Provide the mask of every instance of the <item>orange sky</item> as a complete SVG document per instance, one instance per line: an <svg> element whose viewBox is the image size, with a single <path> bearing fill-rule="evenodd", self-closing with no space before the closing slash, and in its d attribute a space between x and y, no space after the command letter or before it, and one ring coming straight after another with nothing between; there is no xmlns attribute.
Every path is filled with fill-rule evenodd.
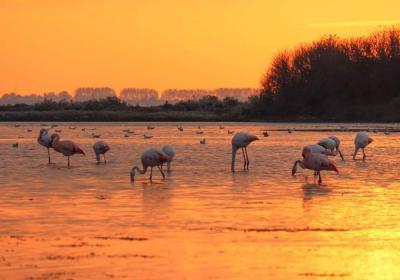
<svg viewBox="0 0 400 280"><path fill-rule="evenodd" d="M318 0L282 0L278 1L256 0L204 0L200 1L174 0L0 0L0 93L13 91L25 94L33 92L58 91L65 89L71 92L78 86L109 86L119 90L124 87L151 87L159 90L174 88L258 87L262 75L274 55L281 49L294 47L300 43L315 39L325 34L334 33L343 36L363 35L382 26L399 24L400 1L383 0L379 1L349 0L324 1Z"/></svg>

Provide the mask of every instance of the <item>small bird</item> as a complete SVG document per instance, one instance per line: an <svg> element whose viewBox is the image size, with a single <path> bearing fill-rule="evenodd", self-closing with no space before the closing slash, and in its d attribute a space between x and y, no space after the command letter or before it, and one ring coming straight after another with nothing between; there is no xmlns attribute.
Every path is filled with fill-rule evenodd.
<svg viewBox="0 0 400 280"><path fill-rule="evenodd" d="M48 130L44 129L41 129L39 135L37 139L38 143L44 147L47 148L48 152L48 164L52 163L51 162L50 152L50 148L52 148L52 137L48 134Z"/></svg>
<svg viewBox="0 0 400 280"><path fill-rule="evenodd" d="M14 143L13 142L12 147L17 148L18 148L19 144L18 143Z"/></svg>
<svg viewBox="0 0 400 280"><path fill-rule="evenodd" d="M204 133L203 131L199 130L200 131L196 131L196 134L200 135Z"/></svg>
<svg viewBox="0 0 400 280"><path fill-rule="evenodd" d="M335 136L329 136L331 137L321 139L317 144L327 149L333 151L331 152L336 151L337 154L338 152L342 160L344 160L344 157L340 149L339 150L340 144L340 140Z"/></svg>
<svg viewBox="0 0 400 280"><path fill-rule="evenodd" d="M84 151L75 143L71 141L67 140L61 141L59 140L60 138L58 134L53 134L51 135L52 141L52 146L54 150L60 153L61 153L68 158L68 167L70 167L70 156L74 155L75 154L81 154L85 155Z"/></svg>
<svg viewBox="0 0 400 280"><path fill-rule="evenodd" d="M232 130L228 130L228 135L230 135L234 133L234 131Z"/></svg>
<svg viewBox="0 0 400 280"><path fill-rule="evenodd" d="M141 171L140 168L136 166L132 168L130 173L131 179L131 181L134 181L135 177L136 171L140 173L141 174L145 174L147 171L150 166L150 176L149 178L151 182L152 180L152 173L153 167L157 167L162 175L163 179L165 179L165 175L162 169L161 170L161 165L168 162L169 158L168 156L161 151L156 149L149 149L144 152L141 157L141 160L143 168Z"/></svg>
<svg viewBox="0 0 400 280"><path fill-rule="evenodd" d="M288 129L288 133L291 134L294 132L294 129Z"/></svg>
<svg viewBox="0 0 400 280"><path fill-rule="evenodd" d="M27 129L27 132L32 132L32 129Z"/></svg>
<svg viewBox="0 0 400 280"><path fill-rule="evenodd" d="M94 138L100 138L101 136L102 135L97 133L93 133L90 135Z"/></svg>
<svg viewBox="0 0 400 280"><path fill-rule="evenodd" d="M358 132L356 135L354 143L355 145L355 150L353 155L353 159L355 159L359 149L361 149L363 153L363 161L366 158L365 149L368 145L374 141L373 139L369 137L369 135L365 132Z"/></svg>
<svg viewBox="0 0 400 280"><path fill-rule="evenodd" d="M124 138L125 136L126 138L130 136L128 134L124 134Z"/></svg>
<svg viewBox="0 0 400 280"><path fill-rule="evenodd" d="M155 126L152 125L148 125L147 128L149 130L155 129Z"/></svg>
<svg viewBox="0 0 400 280"><path fill-rule="evenodd" d="M183 127L182 126L178 126L177 129L182 132L183 131Z"/></svg>
<svg viewBox="0 0 400 280"><path fill-rule="evenodd" d="M244 160L244 168L245 170L249 168L249 159L247 153L247 147L250 143L259 139L257 136L249 134L245 132L238 132L233 136L232 141L232 154L231 171L234 172L235 170L235 165L236 155L238 148L242 149L242 152Z"/></svg>
<svg viewBox="0 0 400 280"><path fill-rule="evenodd" d="M171 164L174 159L175 155L175 151L173 147L169 145L165 145L162 149L161 151L166 155L168 156L167 167L167 172L170 172L171 170ZM163 167L163 163L161 166L161 170Z"/></svg>
<svg viewBox="0 0 400 280"><path fill-rule="evenodd" d="M98 141L93 145L93 149L96 156L97 163L99 164L100 162L100 155L103 155L104 159L104 163L106 163L106 155L105 157L106 152L110 150L110 148L108 144L104 141Z"/></svg>
<svg viewBox="0 0 400 280"><path fill-rule="evenodd" d="M204 138L200 140L200 144L206 144L206 139Z"/></svg>
<svg viewBox="0 0 400 280"><path fill-rule="evenodd" d="M262 133L264 137L268 137L269 135L267 131L263 131L263 133Z"/></svg>
<svg viewBox="0 0 400 280"><path fill-rule="evenodd" d="M304 169L309 169L315 171L314 175L319 177L318 183L321 184L322 182L321 171L323 170L339 172L335 165L326 155L318 153L313 153L307 145L303 150L302 154L304 159L295 161L292 170L292 176L296 175L297 169L297 165Z"/></svg>
<svg viewBox="0 0 400 280"><path fill-rule="evenodd" d="M143 137L144 135L144 139L150 139L154 137L151 135L144 134Z"/></svg>

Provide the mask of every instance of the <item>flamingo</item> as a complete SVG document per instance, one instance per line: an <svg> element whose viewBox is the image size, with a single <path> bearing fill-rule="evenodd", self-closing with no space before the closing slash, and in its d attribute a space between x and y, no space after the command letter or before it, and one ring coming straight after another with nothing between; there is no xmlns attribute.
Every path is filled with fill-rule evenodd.
<svg viewBox="0 0 400 280"><path fill-rule="evenodd" d="M106 163L106 160L105 153L110 150L110 148L108 144L106 142L102 141L98 141L93 145L93 149L96 156L97 163L100 163L100 155L103 154L104 159L104 163Z"/></svg>
<svg viewBox="0 0 400 280"><path fill-rule="evenodd" d="M143 169L141 170L136 166L131 169L131 181L134 181L134 179L136 171L137 171L141 174L145 174L146 173L148 168L150 167L150 176L149 178L151 182L152 180L152 173L153 167L157 166L163 177L163 179L165 179L165 175L163 171L160 166L164 163L168 162L169 158L168 156L161 151L156 149L149 149L144 152L141 157L141 161L143 166Z"/></svg>
<svg viewBox="0 0 400 280"><path fill-rule="evenodd" d="M37 138L38 143L46 148L47 148L48 152L48 164L52 163L51 162L50 153L50 148L52 148L52 137L48 134L48 130L44 129L41 129L39 135L38 140Z"/></svg>
<svg viewBox="0 0 400 280"><path fill-rule="evenodd" d="M373 142L373 139L369 137L369 135L365 132L358 132L356 135L354 143L355 143L355 150L353 155L353 159L355 159L359 149L361 148L363 153L363 159L364 161L366 157L365 150L366 146Z"/></svg>
<svg viewBox="0 0 400 280"><path fill-rule="evenodd" d="M299 160L295 161L292 170L292 176L296 175L297 169L297 165L300 165L301 168L306 169L314 170L315 171L314 175L318 175L319 177L318 183L321 184L322 182L321 173L319 173L323 170L339 172L337 168L333 162L325 155L320 153L313 153L310 147L306 146L307 147L304 147L302 155L304 156L303 160Z"/></svg>
<svg viewBox="0 0 400 280"><path fill-rule="evenodd" d="M340 139L335 136L329 136L331 137L321 139L317 144L333 152L335 150L340 156L343 161L344 159L343 154L339 148L340 146Z"/></svg>
<svg viewBox="0 0 400 280"><path fill-rule="evenodd" d="M233 136L232 141L232 154L231 171L234 172L235 166L236 154L238 149L241 147L244 160L244 170L248 169L249 165L249 161L247 153L247 147L250 143L259 139L257 136L253 135L243 132L238 132Z"/></svg>
<svg viewBox="0 0 400 280"><path fill-rule="evenodd" d="M85 155L84 151L83 150L79 148L77 144L71 141L65 140L66 141L61 141L59 140L60 138L58 134L52 134L51 139L52 137L52 146L54 150L58 152L63 154L63 155L68 157L68 167L70 167L70 156L71 156L77 153Z"/></svg>
<svg viewBox="0 0 400 280"><path fill-rule="evenodd" d="M167 172L170 172L171 170L171 163L173 160L175 156L175 151L173 147L169 145L167 145L163 147L162 150L163 153L168 156L167 167ZM163 165L161 165L161 169L162 169Z"/></svg>

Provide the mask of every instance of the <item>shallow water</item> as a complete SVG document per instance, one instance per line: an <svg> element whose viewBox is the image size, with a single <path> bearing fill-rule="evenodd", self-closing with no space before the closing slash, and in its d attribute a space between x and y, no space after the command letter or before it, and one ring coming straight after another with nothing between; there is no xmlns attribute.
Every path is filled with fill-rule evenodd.
<svg viewBox="0 0 400 280"><path fill-rule="evenodd" d="M341 174L323 173L324 185L317 186L310 171L300 170L295 177L290 176L293 161L301 157L302 147L330 135L325 132L270 132L268 137L262 137L261 129L296 128L385 127L377 124L297 124L225 123L225 129L219 129L219 123L182 123L184 132L177 131L177 123L155 123L155 130L146 130L147 123L58 123L62 138L76 141L88 156L72 156L71 161L72 167L68 169L66 158L52 151L53 164L47 165L47 150L37 144L36 139L41 127L39 123L20 123L20 127L14 127L14 123L0 123L0 130L0 252L0 279L94 279L115 278L138 279L226 278L315 279L398 279L400 260L400 181L400 134L369 133L375 141L366 149L367 159L353 161L350 156L353 151L354 132L334 132L342 141L341 147L347 161L334 158ZM172 165L173 170L164 181L155 169L152 184L146 175L138 176L134 183L130 182L129 172L132 166L140 164L140 154L149 147L161 147L165 144L172 144L176 150L176 158ZM250 171L242 172L242 157L239 152L236 173L230 173L231 146L227 130L246 131L260 135L260 140L249 145ZM107 141L111 147L107 157L107 164L96 165L91 145L99 140ZM125 139L123 129L131 129L136 133ZM90 137L93 132L102 134L100 140ZM202 126L203 135L196 134L198 124ZM153 139L143 139L143 133L154 135ZM206 138L207 144L199 145L200 138ZM19 148L11 147L18 141Z"/></svg>

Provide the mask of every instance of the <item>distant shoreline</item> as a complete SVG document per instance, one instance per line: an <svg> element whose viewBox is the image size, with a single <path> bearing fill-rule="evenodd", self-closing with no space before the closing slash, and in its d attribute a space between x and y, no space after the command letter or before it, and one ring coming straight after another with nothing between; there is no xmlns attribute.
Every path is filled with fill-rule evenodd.
<svg viewBox="0 0 400 280"><path fill-rule="evenodd" d="M370 120L366 121L332 120L326 120L303 117L305 118L249 118L242 115L235 117L230 113L223 113L219 114L211 112L201 111L163 111L149 112L127 111L84 111L67 110L63 111L0 111L0 122L106 122L171 122L250 122L273 123L350 123L366 123L389 124L394 122L386 122ZM341 131L340 128L335 131Z"/></svg>

